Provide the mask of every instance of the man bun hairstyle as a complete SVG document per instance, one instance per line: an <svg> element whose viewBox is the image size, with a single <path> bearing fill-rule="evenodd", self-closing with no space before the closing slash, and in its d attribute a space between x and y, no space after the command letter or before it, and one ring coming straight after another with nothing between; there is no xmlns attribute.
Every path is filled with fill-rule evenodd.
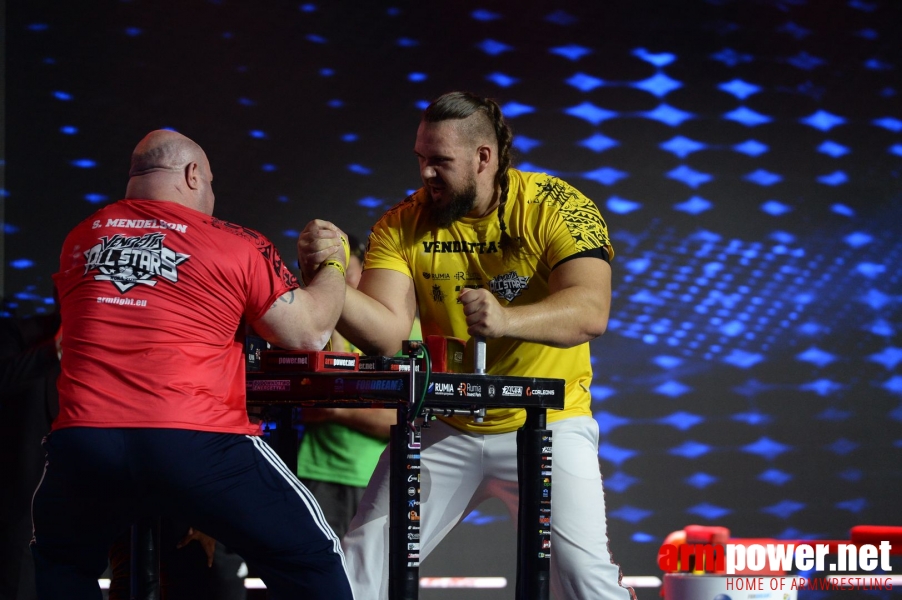
<svg viewBox="0 0 902 600"><path fill-rule="evenodd" d="M465 120L478 112L485 117L468 123L462 131L469 139L477 143L494 140L497 144L498 152L498 170L496 174L496 184L500 189L498 216L501 233L500 242L502 249L510 246L511 239L507 232L504 215L509 189L509 181L508 172L511 166L512 131L505 121L499 105L492 99L484 98L468 92L456 91L442 95L431 103L425 110L422 118L424 122L433 123L449 120Z"/></svg>

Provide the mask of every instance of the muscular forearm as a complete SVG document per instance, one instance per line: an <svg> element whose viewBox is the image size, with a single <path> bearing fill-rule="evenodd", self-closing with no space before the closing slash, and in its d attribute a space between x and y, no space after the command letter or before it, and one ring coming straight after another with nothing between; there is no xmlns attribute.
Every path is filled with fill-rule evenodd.
<svg viewBox="0 0 902 600"><path fill-rule="evenodd" d="M306 347L298 349L323 349L330 338L341 313L345 288L344 277L335 269L329 268L320 272L308 286L299 292L303 295L302 305L307 316L307 332L302 341Z"/></svg>
<svg viewBox="0 0 902 600"><path fill-rule="evenodd" d="M407 339L413 320L413 310L408 317L406 313L398 314L393 312L379 301L358 290L347 288L345 306L337 326L338 331L366 354L373 355L391 356L400 350L402 340Z"/></svg>
<svg viewBox="0 0 902 600"><path fill-rule="evenodd" d="M335 268L327 268L318 272L307 288L292 290L279 297L264 317L254 323L255 330L268 341L279 347L291 350L320 350L326 345L338 319L344 302L345 285L344 276Z"/></svg>

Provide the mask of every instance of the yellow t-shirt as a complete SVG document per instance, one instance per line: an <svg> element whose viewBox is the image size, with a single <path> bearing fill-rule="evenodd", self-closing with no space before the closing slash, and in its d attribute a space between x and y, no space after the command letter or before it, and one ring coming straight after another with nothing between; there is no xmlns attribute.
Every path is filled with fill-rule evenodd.
<svg viewBox="0 0 902 600"><path fill-rule="evenodd" d="M506 231L515 243L503 252L500 247L501 234L496 210L483 218L463 218L444 229L433 225L429 216L427 191L421 189L385 213L372 229L364 269L384 268L404 273L413 279L423 334L449 336L469 340L464 313L457 297L463 287L490 289L503 307L535 303L549 295L548 281L552 268L567 258L604 248L611 259L613 254L605 222L594 203L564 181L542 173L528 173L511 169L508 199L505 208ZM589 386L592 380L589 343L564 349L507 338L487 339L486 369L489 374L513 376L558 378L566 380L565 409L549 411L548 421L583 415L591 416ZM517 430L525 420L524 410L492 409L482 424L463 416L444 419L457 428L482 433L499 433ZM473 341L468 341L465 364L472 364Z"/></svg>

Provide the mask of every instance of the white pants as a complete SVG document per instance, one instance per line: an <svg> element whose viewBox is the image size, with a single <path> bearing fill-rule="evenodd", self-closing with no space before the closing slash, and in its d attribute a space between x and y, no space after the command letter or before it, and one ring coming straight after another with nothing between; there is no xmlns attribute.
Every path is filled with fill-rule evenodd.
<svg viewBox="0 0 902 600"><path fill-rule="evenodd" d="M603 491L597 457L598 425L591 417L577 417L549 423L552 439L551 592L559 600L627 600L635 597L631 589L620 586L620 567L613 562L608 546ZM485 500L493 496L504 502L517 523L518 492L516 432L486 435L463 432L437 421L422 430L420 556L421 562L458 523ZM349 574L356 598L386 600L388 592L389 542L389 453L387 449L382 455L343 543Z"/></svg>

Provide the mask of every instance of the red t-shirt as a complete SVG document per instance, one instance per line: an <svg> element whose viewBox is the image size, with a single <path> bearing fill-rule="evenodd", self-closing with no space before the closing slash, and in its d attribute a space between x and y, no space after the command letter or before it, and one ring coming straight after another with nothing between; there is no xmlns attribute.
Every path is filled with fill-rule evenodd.
<svg viewBox="0 0 902 600"><path fill-rule="evenodd" d="M249 422L246 412L242 319L251 324L265 314L279 296L299 286L270 241L260 234L169 201L123 200L99 210L71 231L63 245L59 272L53 276L59 292L62 318L62 373L59 380L60 413L52 429L77 426L171 428L234 433L257 433L258 428Z"/></svg>

